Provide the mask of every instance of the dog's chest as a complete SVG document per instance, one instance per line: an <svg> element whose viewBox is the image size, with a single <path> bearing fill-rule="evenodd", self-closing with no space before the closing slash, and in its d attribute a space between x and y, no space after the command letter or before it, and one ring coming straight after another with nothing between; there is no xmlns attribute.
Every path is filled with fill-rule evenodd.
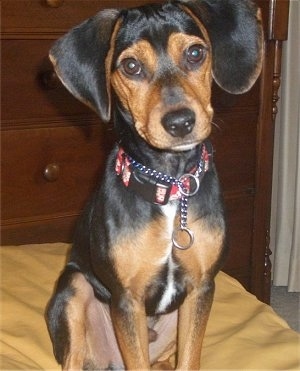
<svg viewBox="0 0 300 371"><path fill-rule="evenodd" d="M155 313L163 313L171 308L175 308L182 297L185 296L185 288L182 281L182 276L180 267L178 263L174 258L173 253L172 235L174 227L174 222L177 211L177 205L175 203L160 207L165 217L165 228L166 238L170 241L169 245L165 250L165 254L161 261L161 269L158 275L150 286L150 293L153 292L156 294L148 295L148 304L146 300L146 306L149 306L150 311L155 311Z"/></svg>
<svg viewBox="0 0 300 371"><path fill-rule="evenodd" d="M172 234L177 221L178 207L178 203L174 202L162 207L160 216L149 220L143 227L122 236L111 250L111 256L113 263L114 270L122 287L132 292L133 296L141 297L145 298L146 311L148 315L153 315L177 308L182 298L184 298L186 290L181 266L172 242Z"/></svg>

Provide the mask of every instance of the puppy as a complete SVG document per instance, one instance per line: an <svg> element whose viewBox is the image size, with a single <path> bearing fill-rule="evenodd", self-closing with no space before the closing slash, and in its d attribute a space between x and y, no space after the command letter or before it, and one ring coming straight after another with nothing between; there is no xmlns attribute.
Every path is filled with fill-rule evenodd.
<svg viewBox="0 0 300 371"><path fill-rule="evenodd" d="M260 12L250 0L182 0L127 9L107 9L81 24L56 42L50 52L50 58L61 81L72 94L96 111L104 122L113 121L118 142L109 156L102 182L87 206L77 229L69 260L59 279L56 289L47 309L47 322L57 361L66 369L132 369L171 368L168 357L176 351L176 368L184 370L199 369L202 343L214 293L214 278L221 266L225 255L225 224L218 180L212 157L212 149L209 140L213 111L211 104L212 79L227 92L239 94L249 90L259 76L262 60L262 32Z"/></svg>

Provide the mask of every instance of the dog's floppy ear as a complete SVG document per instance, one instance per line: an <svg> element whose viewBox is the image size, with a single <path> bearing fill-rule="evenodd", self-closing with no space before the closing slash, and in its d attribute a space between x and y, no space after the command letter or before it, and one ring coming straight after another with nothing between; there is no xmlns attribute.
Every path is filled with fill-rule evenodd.
<svg viewBox="0 0 300 371"><path fill-rule="evenodd" d="M110 95L110 84L109 79L110 67L108 57L111 46L111 40L115 25L119 15L119 11L114 9L110 9L99 12L96 16L87 20L71 30L54 44L50 51L49 57L53 64L56 72L61 81L74 96L95 110L105 122L109 121L111 108Z"/></svg>
<svg viewBox="0 0 300 371"><path fill-rule="evenodd" d="M204 25L208 33L212 45L213 71L213 75L214 79L219 86L230 93L238 94L248 91L255 82L259 75L261 70L263 53L263 33L260 10L257 7L251 0L182 0L181 3L185 5Z"/></svg>

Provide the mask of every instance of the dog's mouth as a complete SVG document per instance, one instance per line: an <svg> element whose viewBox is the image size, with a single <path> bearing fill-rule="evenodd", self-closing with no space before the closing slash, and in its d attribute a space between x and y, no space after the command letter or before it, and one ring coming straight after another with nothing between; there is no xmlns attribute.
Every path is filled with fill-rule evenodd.
<svg viewBox="0 0 300 371"><path fill-rule="evenodd" d="M196 146L202 142L203 141L195 141L193 142L181 144L175 145L171 147L172 151L181 152L183 152L191 150L196 147Z"/></svg>
<svg viewBox="0 0 300 371"><path fill-rule="evenodd" d="M139 136L141 136L147 143L153 147L161 150L181 152L191 150L208 138L211 131L211 120L206 120L202 122L195 121L193 124L185 121L178 127L170 125L170 127L167 131L164 122L152 126L150 121L147 125L143 125L136 122L135 126Z"/></svg>
<svg viewBox="0 0 300 371"><path fill-rule="evenodd" d="M191 150L204 141L209 136L210 132L210 127L207 127L205 131L201 131L201 133L197 135L193 132L184 138L175 138L172 136L167 134L165 135L151 135L151 133L139 132L139 134L148 144L157 149L162 150L176 152L182 152Z"/></svg>

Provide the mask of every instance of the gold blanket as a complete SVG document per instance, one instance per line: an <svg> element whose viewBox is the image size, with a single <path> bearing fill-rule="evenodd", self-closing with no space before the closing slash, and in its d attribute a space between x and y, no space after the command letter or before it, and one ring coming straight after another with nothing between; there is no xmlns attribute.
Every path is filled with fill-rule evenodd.
<svg viewBox="0 0 300 371"><path fill-rule="evenodd" d="M48 335L44 317L44 311L53 289L56 280L65 263L67 253L69 245L60 243L52 244L1 247L1 344L1 370L10 369L60 369L53 356L51 343ZM206 333L202 355L202 369L219 370L217 369L258 370L300 370L300 335L289 328L285 321L278 317L270 307L262 303L249 293L234 279L220 271L216 279L216 290L214 302Z"/></svg>

